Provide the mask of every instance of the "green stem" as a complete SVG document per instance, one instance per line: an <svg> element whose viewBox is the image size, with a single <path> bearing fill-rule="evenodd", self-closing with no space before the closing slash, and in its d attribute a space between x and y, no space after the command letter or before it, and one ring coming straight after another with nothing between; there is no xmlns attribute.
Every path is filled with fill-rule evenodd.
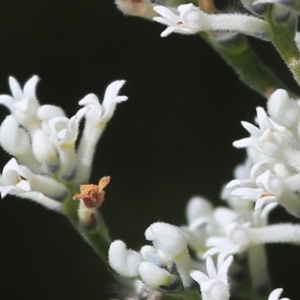
<svg viewBox="0 0 300 300"><path fill-rule="evenodd" d="M229 38L223 40L221 39L217 39L213 33L209 32L199 34L222 56L222 57L236 72L241 80L248 86L265 97L268 98L272 92L279 88L287 89L284 83L266 66L265 66L251 48L246 38L242 35L236 34Z"/></svg>
<svg viewBox="0 0 300 300"><path fill-rule="evenodd" d="M270 11L265 15L265 19L268 21L271 31L270 40L274 45L281 56L292 73L296 81L300 86L300 54L294 40L295 36L297 23L297 18L291 13L290 21L281 23L275 22L272 16L272 12Z"/></svg>
<svg viewBox="0 0 300 300"><path fill-rule="evenodd" d="M95 251L101 258L110 272L111 270L108 263L108 252L109 246L111 241L108 234L108 230L102 218L99 223L95 229L91 230L85 229L80 226L78 218L78 201L74 201L72 197L75 193L76 189L71 186L69 188L71 196L67 198L64 202L64 213L68 216L72 223L75 227L82 235Z"/></svg>

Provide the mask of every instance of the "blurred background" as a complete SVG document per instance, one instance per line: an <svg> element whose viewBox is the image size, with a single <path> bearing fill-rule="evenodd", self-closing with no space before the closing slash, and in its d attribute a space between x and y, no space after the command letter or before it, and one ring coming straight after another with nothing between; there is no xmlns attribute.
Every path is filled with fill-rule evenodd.
<svg viewBox="0 0 300 300"><path fill-rule="evenodd" d="M116 9L113 0L0 0L0 94L10 94L8 76L15 76L22 85L35 73L41 78L36 91L41 104L54 104L62 106L70 117L77 111L79 100L89 93L95 93L102 99L106 86L115 80L124 78L127 82L120 94L129 96L129 100L119 105L98 146L90 183L97 183L101 176L110 175L112 179L107 189L106 200L101 210L114 239L123 239L130 248L138 248L145 244L144 231L152 223L160 220L178 225L185 224L185 205L192 196L201 195L218 204L222 204L219 195L221 186L232 178L233 167L244 160L244 151L232 148L232 142L247 135L240 125L241 120L253 121L256 105L265 106L265 100L241 83L235 74L203 40L196 36L173 35L163 39L159 36L164 27L156 23L132 17L125 17ZM99 258L82 239L65 218L28 201L11 197L0 200L0 299L92 299L110 299L112 294L111 280ZM270 269L275 287L285 288L285 295L299 299L298 283L300 263L293 258L299 253L299 248L279 245L267 248L270 258ZM265 62L293 89L297 91L295 83L275 51L267 43L250 40ZM296 222L279 209L272 214L272 220ZM1 151L1 169L11 157ZM3 107L0 111L1 120L6 116L7 110Z"/></svg>

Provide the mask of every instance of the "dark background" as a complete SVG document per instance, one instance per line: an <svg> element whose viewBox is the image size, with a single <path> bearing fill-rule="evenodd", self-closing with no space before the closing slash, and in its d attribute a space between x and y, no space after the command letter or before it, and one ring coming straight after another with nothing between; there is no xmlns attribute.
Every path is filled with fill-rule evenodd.
<svg viewBox="0 0 300 300"><path fill-rule="evenodd" d="M164 27L153 22L123 16L114 6L113 0L0 0L0 94L9 94L8 75L15 76L22 85L35 73L41 78L37 90L38 98L42 104L50 103L62 106L71 117L77 110L79 100L92 91L101 98L108 83L118 79L126 79L127 83L120 93L129 96L129 100L119 105L99 144L94 164L91 182L96 183L101 176L109 175L113 178L107 189L106 203L101 210L111 230L112 237L122 239L132 248L137 248L144 244L144 231L151 223L160 220L180 225L185 223L185 204L192 195L203 195L218 204L221 185L232 178L232 168L244 159L244 152L231 147L233 141L246 135L240 124L240 120L252 121L256 106L264 104L264 99L239 82L235 74L206 43L196 36L173 35L163 39L159 36ZM28 201L11 197L0 200L0 299L111 299L111 281L98 257L81 238L65 218ZM289 246L268 247L272 276L275 286L285 288L285 295L299 300L297 273L300 263L294 259L300 249ZM250 41L260 52L264 61L272 67L289 86L296 89L291 77L276 53L268 43ZM283 211L279 210L271 218L292 221ZM1 151L1 169L11 156ZM6 113L4 106L0 112L2 120Z"/></svg>

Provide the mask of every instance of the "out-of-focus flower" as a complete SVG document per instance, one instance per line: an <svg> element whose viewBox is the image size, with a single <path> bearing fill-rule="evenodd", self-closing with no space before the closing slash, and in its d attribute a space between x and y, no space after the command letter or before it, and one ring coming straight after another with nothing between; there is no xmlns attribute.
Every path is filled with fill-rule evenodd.
<svg viewBox="0 0 300 300"><path fill-rule="evenodd" d="M211 257L207 255L206 262L206 268L207 274L198 270L193 270L190 275L200 284L201 290L201 295L203 300L226 300L230 298L229 286L228 277L228 271L233 261L233 256L229 256L226 260L221 263L218 263L218 267L216 268L214 263Z"/></svg>

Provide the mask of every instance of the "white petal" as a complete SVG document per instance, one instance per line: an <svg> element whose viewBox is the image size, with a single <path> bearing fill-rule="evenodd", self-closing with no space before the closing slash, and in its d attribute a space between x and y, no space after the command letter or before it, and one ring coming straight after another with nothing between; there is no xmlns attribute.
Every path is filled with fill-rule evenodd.
<svg viewBox="0 0 300 300"><path fill-rule="evenodd" d="M263 132L272 127L268 117L264 109L260 107L258 107L257 110L257 120L260 128Z"/></svg>
<svg viewBox="0 0 300 300"><path fill-rule="evenodd" d="M216 271L214 263L213 261L211 257L211 256L208 255L206 258L206 268L208 276L211 279L213 279L217 277L217 269Z"/></svg>
<svg viewBox="0 0 300 300"><path fill-rule="evenodd" d="M233 142L233 146L236 148L245 148L250 147L256 149L258 149L258 145L257 141L252 138L253 137L247 137L249 138L244 138Z"/></svg>
<svg viewBox="0 0 300 300"><path fill-rule="evenodd" d="M177 22L179 18L178 15L174 14L169 8L162 6L158 5L154 7L153 10L159 14L167 20L168 20L174 24Z"/></svg>
<svg viewBox="0 0 300 300"><path fill-rule="evenodd" d="M20 101L23 97L23 93L21 88L19 84L15 78L10 76L9 79L9 85L13 96L16 101Z"/></svg>
<svg viewBox="0 0 300 300"><path fill-rule="evenodd" d="M14 101L15 103L15 99L10 96L6 95L0 95L0 104L4 105L5 106L12 112Z"/></svg>
<svg viewBox="0 0 300 300"><path fill-rule="evenodd" d="M208 281L209 279L209 278L205 273L198 270L192 270L190 274L193 279L200 284L205 281Z"/></svg>
<svg viewBox="0 0 300 300"><path fill-rule="evenodd" d="M244 121L241 122L241 123L244 128L253 136L256 138L259 138L260 137L262 133L261 130L252 124Z"/></svg>
<svg viewBox="0 0 300 300"><path fill-rule="evenodd" d="M154 17L153 20L164 25L169 26L174 26L174 22L171 21L163 17Z"/></svg>
<svg viewBox="0 0 300 300"><path fill-rule="evenodd" d="M279 300L280 295L282 294L283 290L282 288L278 288L274 290L270 293L270 294L268 298L268 300ZM281 300L285 300L283 299L290 300L287 298L281 298Z"/></svg>
<svg viewBox="0 0 300 300"><path fill-rule="evenodd" d="M26 83L23 89L23 97L36 98L36 94L35 89L36 91L36 86L39 80L38 76L35 75L29 79Z"/></svg>
<svg viewBox="0 0 300 300"><path fill-rule="evenodd" d="M25 192L29 192L31 189L31 187L28 181L24 180L21 180L20 182L16 184L16 188L17 187Z"/></svg>
<svg viewBox="0 0 300 300"><path fill-rule="evenodd" d="M228 272L229 268L231 265L233 261L233 256L231 255L219 266L218 271L218 278L224 282L224 283L228 284Z"/></svg>

